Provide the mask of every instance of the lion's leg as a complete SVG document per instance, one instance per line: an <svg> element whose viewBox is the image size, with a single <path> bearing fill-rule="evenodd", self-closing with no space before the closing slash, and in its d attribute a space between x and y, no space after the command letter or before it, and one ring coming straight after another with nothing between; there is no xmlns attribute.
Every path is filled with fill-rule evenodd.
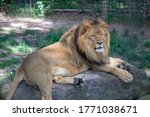
<svg viewBox="0 0 150 117"><path fill-rule="evenodd" d="M27 79L28 77L27 81L31 84L33 84L37 86L40 90L42 97L43 100L48 100L52 99L52 79L53 79L52 75L47 73L48 71L47 72L44 68L42 72L37 72L36 67L34 70L33 68L33 72L27 72ZM35 69L36 71L34 71Z"/></svg>
<svg viewBox="0 0 150 117"><path fill-rule="evenodd" d="M54 75L53 80L53 81L57 83L68 84L76 84L78 85L83 82L81 78L79 78L73 77L77 74L88 70L88 67L84 64L82 65L81 66L77 68L73 66L66 66L66 69L62 67L55 67L56 68L52 70L54 71L53 73L53 77ZM57 68L57 70L55 69Z"/></svg>
<svg viewBox="0 0 150 117"><path fill-rule="evenodd" d="M123 63L125 63L125 61L119 58L117 58L109 57L110 61L110 65L116 67L123 68Z"/></svg>
<svg viewBox="0 0 150 117"><path fill-rule="evenodd" d="M118 76L118 78L127 83L132 81L133 80L133 76L127 71L119 68L117 67L111 66L110 64L107 64L99 66L97 65L92 65L92 67L98 70L106 72L111 73L117 76Z"/></svg>
<svg viewBox="0 0 150 117"><path fill-rule="evenodd" d="M57 83L68 84L74 84L74 77L67 77L59 76L55 76L53 79L53 81Z"/></svg>
<svg viewBox="0 0 150 117"><path fill-rule="evenodd" d="M44 79L42 79L37 76L37 81L29 81L26 83L31 84L37 86L40 90L42 97L41 99L44 100L52 100L52 78L47 77L44 75L46 77L42 77L43 76L42 75L38 75L41 76L42 78Z"/></svg>
<svg viewBox="0 0 150 117"><path fill-rule="evenodd" d="M48 81L46 82L42 85L39 86L39 88L41 92L42 96L42 100L52 100L52 79L48 79L50 80L46 80Z"/></svg>

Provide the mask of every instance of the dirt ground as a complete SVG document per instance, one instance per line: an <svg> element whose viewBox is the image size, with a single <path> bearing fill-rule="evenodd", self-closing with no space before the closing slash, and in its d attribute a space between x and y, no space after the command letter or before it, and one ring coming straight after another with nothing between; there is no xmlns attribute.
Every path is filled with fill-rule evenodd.
<svg viewBox="0 0 150 117"><path fill-rule="evenodd" d="M35 30L43 32L46 32L50 30L55 28L55 29L64 27L68 28L75 24L79 24L82 20L87 19L93 19L93 17L91 17L88 15L79 14L79 15L75 13L57 14L46 17L48 18L42 19L27 18L7 17L2 14L4 13L0 13L0 34L4 33L8 33L10 31L14 31L12 30L18 31L18 33L22 31L23 30L27 30L25 29L31 30ZM120 34L124 33L125 30L127 30L131 33L136 33L139 37L140 35L140 34L144 37L148 39L150 39L150 27L146 25L145 25L141 27L133 26L129 25L125 25L116 23L114 24L110 24L109 30L116 29L119 33ZM143 31L144 33L144 34L142 33Z"/></svg>

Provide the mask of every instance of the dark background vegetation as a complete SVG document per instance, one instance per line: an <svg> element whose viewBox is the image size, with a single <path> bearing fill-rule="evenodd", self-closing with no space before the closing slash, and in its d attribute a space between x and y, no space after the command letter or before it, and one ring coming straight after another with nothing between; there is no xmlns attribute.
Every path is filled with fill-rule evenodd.
<svg viewBox="0 0 150 117"><path fill-rule="evenodd" d="M24 15L38 17L43 17L59 9L69 9L80 10L83 12L88 12L89 14L93 13L92 14L105 17L108 22L118 21L132 23L141 24L147 21L148 22L150 18L150 5L149 0L1 0L1 10L5 10L9 15L18 15L22 16Z"/></svg>

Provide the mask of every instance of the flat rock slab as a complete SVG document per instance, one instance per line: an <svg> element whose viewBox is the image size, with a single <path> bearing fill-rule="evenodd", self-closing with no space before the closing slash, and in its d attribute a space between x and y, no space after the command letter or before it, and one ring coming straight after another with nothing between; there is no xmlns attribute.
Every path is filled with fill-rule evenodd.
<svg viewBox="0 0 150 117"><path fill-rule="evenodd" d="M127 65L123 68L127 70L134 76L134 81L128 84L125 83L121 81L115 76L114 75L103 72L96 71L92 70L76 75L77 78L82 78L84 82L80 85L79 85L57 84L53 83L53 99L56 100L100 100L119 99L123 100L128 99L137 99L144 95L145 95L150 92L150 82L147 77L144 71L141 70L129 65ZM15 100L40 100L41 98L41 94L39 90L39 89L27 84L24 80L18 86L16 90L12 99Z"/></svg>

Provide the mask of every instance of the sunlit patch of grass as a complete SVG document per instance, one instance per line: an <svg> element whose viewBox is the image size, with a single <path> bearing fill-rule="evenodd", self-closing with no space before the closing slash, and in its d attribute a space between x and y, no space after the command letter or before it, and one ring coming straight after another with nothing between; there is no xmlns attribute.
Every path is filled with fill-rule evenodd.
<svg viewBox="0 0 150 117"><path fill-rule="evenodd" d="M15 33L15 32L12 33L12 32L9 34L5 34L1 36L0 37L0 42L1 40L0 44L0 48L10 53L19 53L26 54L31 53L34 49L28 45L24 42L18 42L13 38L12 37L13 34L14 37ZM1 54L0 57L2 56Z"/></svg>
<svg viewBox="0 0 150 117"><path fill-rule="evenodd" d="M20 59L15 57L11 58L13 57L8 58L10 57L8 56L12 54L14 57L16 53L17 54L22 55L26 55L32 52L36 49L35 46L38 48L42 48L43 47L51 44L57 42L65 31L65 29L63 28L56 30L50 30L48 34L46 35L39 35L39 33L33 30L26 30L23 32L24 36L32 35L35 36L35 40L32 40L35 42L32 42L32 41L28 43L25 41L17 41L15 40L15 36L18 34L13 31L8 34L6 34L0 35L0 48L6 52L6 54L2 52L1 54L0 52L0 58L3 58L3 62L0 63L0 68L4 68L2 69L8 68L14 65L16 65L20 63ZM35 45L32 44L34 43ZM4 58L6 57L7 59Z"/></svg>
<svg viewBox="0 0 150 117"><path fill-rule="evenodd" d="M26 54L31 53L34 49L26 44L25 42L22 42L17 45L15 46L9 46L8 48L14 53L19 53Z"/></svg>
<svg viewBox="0 0 150 117"><path fill-rule="evenodd" d="M11 33L10 35L8 34L3 34L5 35L1 35L0 38L0 48L5 50L9 52L12 52L10 48L8 47L11 46L16 46L17 44L17 42L11 37Z"/></svg>

